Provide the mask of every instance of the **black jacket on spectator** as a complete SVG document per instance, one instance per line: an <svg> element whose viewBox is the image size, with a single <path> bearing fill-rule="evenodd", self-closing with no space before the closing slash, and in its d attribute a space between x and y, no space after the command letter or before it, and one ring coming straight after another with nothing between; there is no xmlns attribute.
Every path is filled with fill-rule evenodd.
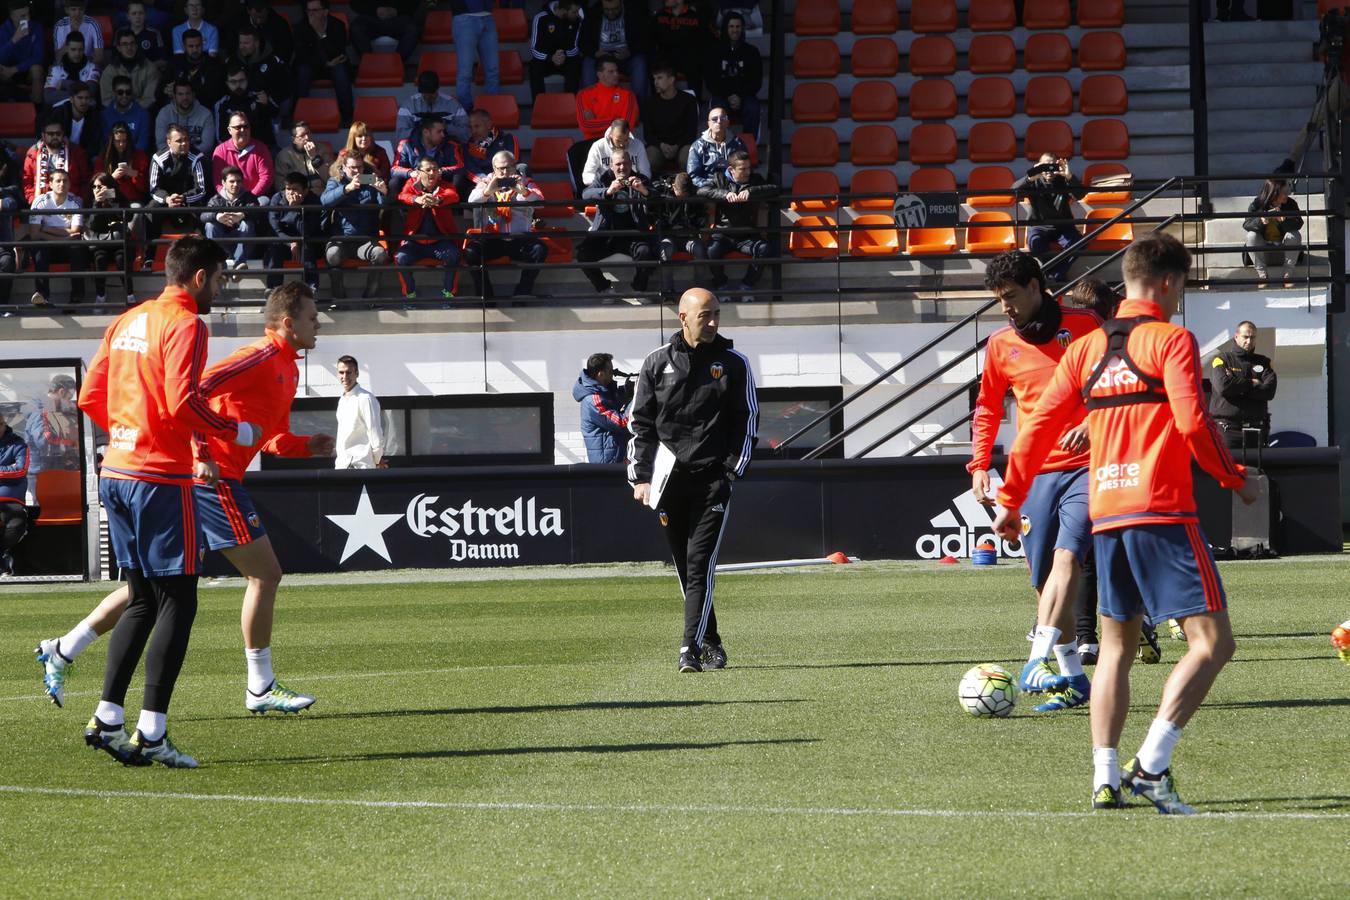
<svg viewBox="0 0 1350 900"><path fill-rule="evenodd" d="M1282 236L1297 231L1301 231L1304 223L1302 217L1298 214L1302 211L1292 196L1286 198L1280 207L1280 213L1283 217L1283 222L1276 223ZM1254 199L1249 206L1249 217L1242 222L1244 230L1255 233L1264 234L1266 226L1261 222L1261 217L1269 215L1269 210L1259 209L1258 200Z"/></svg>
<svg viewBox="0 0 1350 900"><path fill-rule="evenodd" d="M242 187L235 200L230 200L218 193L214 194L206 204L209 210L213 210L225 207L260 207L257 197ZM200 214L203 223L215 220L216 211L208 211ZM255 220L255 225L262 224L255 218L254 211L245 212L245 216Z"/></svg>
<svg viewBox="0 0 1350 900"><path fill-rule="evenodd" d="M1269 357L1242 349L1231 339L1218 349L1206 369L1211 384L1210 413L1217 420L1239 427L1243 425L1261 427L1269 423L1268 403L1276 393L1277 379Z"/></svg>
<svg viewBox="0 0 1350 900"><path fill-rule="evenodd" d="M779 192L778 186L766 182L762 175L752 172L747 183L739 184L732 180L727 168L715 173L708 185L697 189L698 196L707 200L717 201L715 224L716 230L745 233L759 230L759 217L763 206L762 201L776 197ZM748 190L750 199L744 202L728 203L725 198L729 192L738 193L742 190Z"/></svg>
<svg viewBox="0 0 1350 900"><path fill-rule="evenodd" d="M633 55L649 53L652 45L653 20L646 4L635 0L624 0L623 9L624 35L628 49ZM599 50L601 26L604 15L600 2L595 2L586 12L580 26L579 46L583 57L591 58Z"/></svg>
<svg viewBox="0 0 1350 900"><path fill-rule="evenodd" d="M192 84L196 98L203 106L209 109L226 93L224 67L218 59L205 54L201 61L195 65L190 62L184 54L177 54L170 61L166 70L164 84L171 84L182 78Z"/></svg>
<svg viewBox="0 0 1350 900"><path fill-rule="evenodd" d="M322 224L323 212L321 208L319 198L310 191L306 191L299 207L287 205L284 191L279 191L274 195L267 208L267 216L273 235L283 239L299 239L303 235L306 241L322 240L325 236ZM301 207L311 206L316 208L307 210Z"/></svg>
<svg viewBox="0 0 1350 900"><path fill-rule="evenodd" d="M200 205L207 197L205 166L209 164L209 160L201 154L190 151L178 157L165 148L152 157L150 176L151 195L163 204L170 195L182 194L188 206Z"/></svg>
<svg viewBox="0 0 1350 900"><path fill-rule="evenodd" d="M715 97L742 96L757 96L763 84L763 68L761 55L756 47L743 39L734 44L724 41L718 43L715 50L708 55L707 82L710 91Z"/></svg>
<svg viewBox="0 0 1350 900"><path fill-rule="evenodd" d="M231 57L226 67L236 64L245 68L249 76L249 91L265 91L272 102L278 105L292 94L295 84L294 76L289 65L278 56L259 53L251 60L245 60L236 55ZM221 131L222 136L227 132Z"/></svg>
<svg viewBox="0 0 1350 900"><path fill-rule="evenodd" d="M102 118L97 108L91 107L86 115L78 144L91 162L102 154L105 144L102 129ZM57 104L52 108L51 119L62 123L68 137L72 133L73 111L70 101L66 100Z"/></svg>
<svg viewBox="0 0 1350 900"><path fill-rule="evenodd" d="M674 65L692 79L701 74L704 58L711 42L710 20L706 12L697 4L690 4L683 13L674 13L664 7L655 13L653 34L655 47L662 59Z"/></svg>
<svg viewBox="0 0 1350 900"><path fill-rule="evenodd" d="M294 63L298 65L308 65L315 69L318 77L323 77L322 72L327 68L329 60L345 54L349 41L347 28L341 20L329 15L325 36L321 38L314 30L306 18L294 28L295 50Z"/></svg>
<svg viewBox="0 0 1350 900"><path fill-rule="evenodd" d="M651 217L647 204L648 198L656 196L650 180L639 173L632 173L649 189L647 198L627 186L612 198L604 196L615 178L613 171L604 171L599 178L583 191L583 198L596 204L598 210L588 230L599 233L610 231L648 231L651 225ZM640 239L634 235L633 240Z"/></svg>
<svg viewBox="0 0 1350 900"><path fill-rule="evenodd" d="M644 142L649 146L664 143L682 147L691 144L698 137L700 130L700 120L697 100L688 92L679 89L671 100L662 99L655 91L650 92L641 105L642 126L644 130Z"/></svg>
<svg viewBox="0 0 1350 900"><path fill-rule="evenodd" d="M663 236L678 234L683 239L696 239L707 222L707 199L696 196L677 198L664 184L657 193L663 202L652 206L652 216L658 232Z"/></svg>
<svg viewBox="0 0 1350 900"><path fill-rule="evenodd" d="M578 40L581 23L562 19L554 14L550 2L533 19L531 28L530 47L533 57L542 60L560 50L573 58L579 55Z"/></svg>
<svg viewBox="0 0 1350 900"><path fill-rule="evenodd" d="M229 134L228 127L229 118L236 112L244 114L250 123L252 134L255 138L271 148L275 148L273 124L280 111L274 99L269 95L269 102L265 104L258 101L251 92L240 98L230 93L219 100L212 111L217 123L217 134L223 140Z"/></svg>
<svg viewBox="0 0 1350 900"><path fill-rule="evenodd" d="M261 34L264 42L263 53L277 56L288 64L294 58L294 40L291 26L288 21L274 10L269 8L262 25L257 27ZM231 34L230 48L237 48L237 35ZM246 15L242 21L247 21Z"/></svg>
<svg viewBox="0 0 1350 900"><path fill-rule="evenodd" d="M1067 178L1055 173L1047 186L1039 178L1027 176L1016 181L1012 187L1018 199L1026 198L1032 206L1028 224L1069 224L1072 228L1072 222L1075 217L1070 204L1075 197L1081 199L1087 192L1087 188L1071 176Z"/></svg>

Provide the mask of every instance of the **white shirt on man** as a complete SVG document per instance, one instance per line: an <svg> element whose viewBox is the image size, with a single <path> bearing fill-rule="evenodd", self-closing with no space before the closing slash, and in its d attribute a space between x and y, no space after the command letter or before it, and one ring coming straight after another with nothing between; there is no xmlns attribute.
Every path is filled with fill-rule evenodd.
<svg viewBox="0 0 1350 900"><path fill-rule="evenodd" d="M38 227L47 227L68 230L81 224L81 215L54 212L61 209L74 210L85 206L77 196L67 193L64 202L58 203L53 192L49 191L34 198L30 210L29 223ZM40 210L52 210L47 214L42 214Z"/></svg>
<svg viewBox="0 0 1350 900"><path fill-rule="evenodd" d="M591 145L583 170L582 180L584 186L590 186L606 171L610 169L610 160L619 151L605 134ZM635 136L631 136L626 152L633 170L651 179L651 167L644 143Z"/></svg>
<svg viewBox="0 0 1350 900"><path fill-rule="evenodd" d="M385 443L381 422L381 410L377 399L367 390L356 384L340 397L337 408L336 456L335 469L375 468L383 457Z"/></svg>

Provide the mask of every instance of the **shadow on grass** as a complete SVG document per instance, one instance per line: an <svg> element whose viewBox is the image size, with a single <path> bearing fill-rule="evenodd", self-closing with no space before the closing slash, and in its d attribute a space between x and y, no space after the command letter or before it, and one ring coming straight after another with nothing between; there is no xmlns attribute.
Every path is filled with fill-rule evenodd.
<svg viewBox="0 0 1350 900"><path fill-rule="evenodd" d="M566 746L538 746L440 750L360 753L214 762L212 766L236 766L386 761L457 758L470 758L546 754L599 754L656 752L694 750L710 750L749 746L794 745L819 743L819 738L784 738L717 741L702 742L686 741L621 744L601 744Z"/></svg>
<svg viewBox="0 0 1350 900"><path fill-rule="evenodd" d="M1304 638L1324 638L1328 636L1330 631L1324 632L1293 632L1289 633L1267 632L1235 633L1236 640L1240 641L1244 638L1289 638L1293 639Z"/></svg>
<svg viewBox="0 0 1350 900"><path fill-rule="evenodd" d="M1336 698L1294 698L1210 703L1203 703L1201 710L1241 710L1267 708L1275 709L1284 708L1312 708L1342 706L1350 706L1350 698L1346 697Z"/></svg>
<svg viewBox="0 0 1350 900"><path fill-rule="evenodd" d="M1020 665L1024 660L982 658L965 660L916 660L870 661L828 663L808 663L738 664L735 669L845 669L935 666L972 666L991 663L1006 665Z"/></svg>
<svg viewBox="0 0 1350 900"><path fill-rule="evenodd" d="M1278 657L1251 657L1237 656L1228 661L1228 665L1243 663L1262 662L1270 662L1281 663L1297 661L1338 661L1334 653L1329 652L1315 655Z"/></svg>
<svg viewBox="0 0 1350 900"><path fill-rule="evenodd" d="M320 712L304 717L323 720L495 714L515 714L588 711L666 709L752 704L781 704L809 702L802 699L777 699L715 700L664 700L592 701L561 704L505 705L477 707L378 710L326 713ZM237 716L181 718L177 721L194 721L201 722L238 720Z"/></svg>
<svg viewBox="0 0 1350 900"><path fill-rule="evenodd" d="M1210 811L1241 813L1248 804L1289 804L1289 811L1330 811L1350 809L1350 796L1320 796L1316 797L1259 797L1197 802L1192 804L1198 808L1203 807Z"/></svg>

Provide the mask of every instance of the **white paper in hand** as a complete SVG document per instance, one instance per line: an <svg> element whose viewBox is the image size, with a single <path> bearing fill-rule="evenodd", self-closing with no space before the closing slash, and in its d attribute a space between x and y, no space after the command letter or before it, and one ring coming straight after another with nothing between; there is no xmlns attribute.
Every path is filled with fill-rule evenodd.
<svg viewBox="0 0 1350 900"><path fill-rule="evenodd" d="M676 463L676 455L663 443L659 443L658 448L654 462L648 502L648 506L654 510L658 509L660 499L663 494Z"/></svg>

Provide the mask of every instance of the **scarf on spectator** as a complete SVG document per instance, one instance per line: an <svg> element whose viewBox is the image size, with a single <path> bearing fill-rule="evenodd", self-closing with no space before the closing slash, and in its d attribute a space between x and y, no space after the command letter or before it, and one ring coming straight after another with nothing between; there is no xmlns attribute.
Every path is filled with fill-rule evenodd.
<svg viewBox="0 0 1350 900"><path fill-rule="evenodd" d="M484 139L477 141L471 141L466 144L466 148L470 156L476 159L486 159L488 150L497 139L499 135L499 130L494 127Z"/></svg>
<svg viewBox="0 0 1350 900"><path fill-rule="evenodd" d="M49 178L52 171L59 169L69 172L69 140L61 146L60 151L52 151L44 141L37 156L37 166L34 197L50 191Z"/></svg>

